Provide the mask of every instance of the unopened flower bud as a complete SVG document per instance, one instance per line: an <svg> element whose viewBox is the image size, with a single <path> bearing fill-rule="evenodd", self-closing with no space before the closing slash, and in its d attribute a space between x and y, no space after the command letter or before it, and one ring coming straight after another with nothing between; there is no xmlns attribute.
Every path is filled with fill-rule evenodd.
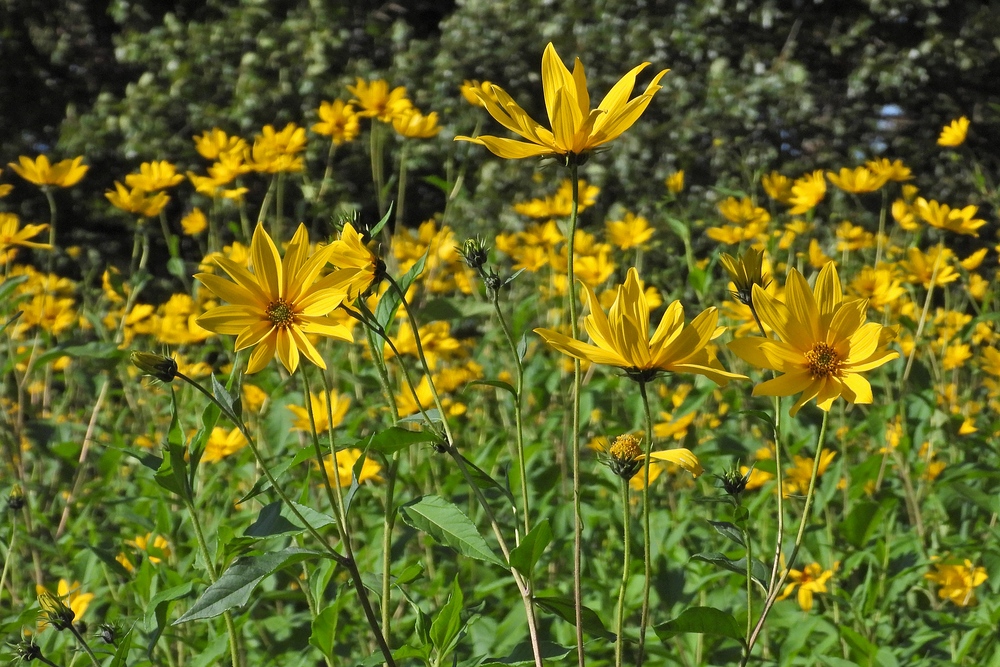
<svg viewBox="0 0 1000 667"><path fill-rule="evenodd" d="M751 247L746 250L742 256L738 259L726 253L722 253L721 260L735 287L733 294L737 300L749 307L753 308L752 298L753 286L758 285L764 290L770 282L763 276L763 251Z"/></svg>
<svg viewBox="0 0 1000 667"><path fill-rule="evenodd" d="M38 596L38 602L44 616L44 620L60 631L68 628L72 625L76 613L61 600L47 590L43 590Z"/></svg>
<svg viewBox="0 0 1000 667"><path fill-rule="evenodd" d="M177 376L178 368L176 361L169 357L163 355L138 351L133 351L130 356L131 363L139 369L143 374L148 375L164 382L170 382Z"/></svg>
<svg viewBox="0 0 1000 667"><path fill-rule="evenodd" d="M16 511L21 509L24 507L25 501L23 491L19 485L15 484L10 492L7 500L7 504L10 509Z"/></svg>
<svg viewBox="0 0 1000 667"><path fill-rule="evenodd" d="M486 244L485 239L479 238L467 239L459 251L468 266L478 271L485 265L488 260L489 247Z"/></svg>

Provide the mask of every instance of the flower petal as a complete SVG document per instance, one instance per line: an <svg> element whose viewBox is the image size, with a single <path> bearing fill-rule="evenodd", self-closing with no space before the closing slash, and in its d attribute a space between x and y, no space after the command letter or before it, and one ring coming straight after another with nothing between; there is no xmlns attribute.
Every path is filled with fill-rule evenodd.
<svg viewBox="0 0 1000 667"><path fill-rule="evenodd" d="M702 474L704 470L696 456L688 448L677 448L669 450L663 450L650 453L650 458L656 460L669 462L677 465L683 468L692 474L696 478Z"/></svg>

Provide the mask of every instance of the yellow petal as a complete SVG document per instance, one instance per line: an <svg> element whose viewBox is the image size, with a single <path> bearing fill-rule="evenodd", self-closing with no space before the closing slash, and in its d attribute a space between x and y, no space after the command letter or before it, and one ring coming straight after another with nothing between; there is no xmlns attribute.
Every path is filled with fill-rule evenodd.
<svg viewBox="0 0 1000 667"><path fill-rule="evenodd" d="M698 459L689 449L683 448L678 448L674 449L658 451L650 453L650 458L661 461L665 461L676 464L688 471L695 477L701 475L704 471Z"/></svg>
<svg viewBox="0 0 1000 667"><path fill-rule="evenodd" d="M466 139L462 137L456 137L456 140L465 140L482 145L499 157L506 159L520 159L530 157L537 157L557 153L555 145L545 146L504 138L484 135L473 139Z"/></svg>
<svg viewBox="0 0 1000 667"><path fill-rule="evenodd" d="M231 304L255 308L259 308L263 305L258 295L235 283L216 275L200 273L194 276L214 294L223 300Z"/></svg>
<svg viewBox="0 0 1000 667"><path fill-rule="evenodd" d="M252 374L264 369L274 356L276 347L276 335L271 335L262 339L252 352L248 361L246 374Z"/></svg>
<svg viewBox="0 0 1000 667"><path fill-rule="evenodd" d="M280 259L278 251L273 241L264 229L262 224L258 223L252 238L250 252L252 266L255 277L265 293L269 296L270 301L284 296Z"/></svg>
<svg viewBox="0 0 1000 667"><path fill-rule="evenodd" d="M196 319L197 324L203 328L224 335L237 335L247 328L261 321L260 315L249 312L245 306L219 306L211 309Z"/></svg>
<svg viewBox="0 0 1000 667"><path fill-rule="evenodd" d="M594 363L625 367L629 367L629 362L620 355L611 351L606 351L601 348L578 341L557 332L542 328L537 328L533 331L544 339L548 345L565 354L583 360L588 360Z"/></svg>

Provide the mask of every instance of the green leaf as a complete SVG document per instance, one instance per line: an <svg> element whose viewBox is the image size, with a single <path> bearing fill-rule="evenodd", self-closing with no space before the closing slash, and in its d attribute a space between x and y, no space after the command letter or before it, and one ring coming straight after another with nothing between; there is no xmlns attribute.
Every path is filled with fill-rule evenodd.
<svg viewBox="0 0 1000 667"><path fill-rule="evenodd" d="M506 486L502 485L487 473L466 458L460 454L463 461L468 468L472 480L478 488L485 490L493 489L498 491L513 505L515 501L511 492Z"/></svg>
<svg viewBox="0 0 1000 667"><path fill-rule="evenodd" d="M516 400L517 395L516 389L510 384L506 382L498 380L490 380L476 380L469 382L467 386L469 387L477 385L491 386L505 390L511 394Z"/></svg>
<svg viewBox="0 0 1000 667"><path fill-rule="evenodd" d="M745 544L742 532L737 526L729 522L725 522L709 521L709 522L717 532L735 542L745 548Z"/></svg>
<svg viewBox="0 0 1000 667"><path fill-rule="evenodd" d="M440 543L447 545L466 556L501 566L507 567L503 561L496 555L480 534L474 524L457 506L441 497L432 495L418 498L400 507L400 515L407 524L426 533Z"/></svg>
<svg viewBox="0 0 1000 667"><path fill-rule="evenodd" d="M223 385L219 382L214 373L212 373L211 378L212 390L215 397L225 408L230 413L239 419L242 419L242 402L239 389L239 380L236 381L236 387L232 393Z"/></svg>
<svg viewBox="0 0 1000 667"><path fill-rule="evenodd" d="M683 611L677 618L654 627L657 636L665 643L670 639L679 634L691 633L717 635L733 639L744 645L745 640L739 624L732 614L712 607L692 607Z"/></svg>
<svg viewBox="0 0 1000 667"><path fill-rule="evenodd" d="M179 257L172 257L167 262L167 269L170 274L176 277L183 279L187 277L187 270L184 261ZM177 237L175 237L170 240L172 241Z"/></svg>
<svg viewBox="0 0 1000 667"><path fill-rule="evenodd" d="M388 330L389 324L393 320L401 302L400 294L405 294L411 285L424 269L427 257L426 251L414 264L407 273L402 276L397 282L400 291L391 288L385 292L379 300L374 313L378 323L384 330Z"/></svg>
<svg viewBox="0 0 1000 667"><path fill-rule="evenodd" d="M848 516L840 525L840 532L847 542L856 548L863 548L870 538L874 530L878 527L885 512L881 504L871 501L861 501L855 505Z"/></svg>
<svg viewBox="0 0 1000 667"><path fill-rule="evenodd" d="M955 481L948 484L948 488L975 504L985 511L991 514L1000 514L1000 499L995 495L989 495L963 483Z"/></svg>
<svg viewBox="0 0 1000 667"><path fill-rule="evenodd" d="M313 446L308 445L301 448L297 454L290 459L285 459L269 467L273 477L277 480L286 470L314 457L315 453ZM241 504L270 489L271 485L266 476L261 476L248 493L243 497L238 500L236 504Z"/></svg>
<svg viewBox="0 0 1000 667"><path fill-rule="evenodd" d="M455 641L461 628L461 614L463 607L464 599L457 577L453 581L452 589L447 602L438 612L431 623L429 635L431 643L437 652L438 663L443 663L448 654L453 650Z"/></svg>
<svg viewBox="0 0 1000 667"><path fill-rule="evenodd" d="M320 553L298 548L290 548L281 551L239 558L202 595L188 611L172 624L177 625L189 621L216 617L229 610L246 604L257 585L266 577L285 567L313 558L323 556Z"/></svg>
<svg viewBox="0 0 1000 667"><path fill-rule="evenodd" d="M126 667L128 654L131 648L132 638L132 633L130 629L121 639L118 645L112 660L108 663L108 667Z"/></svg>
<svg viewBox="0 0 1000 667"><path fill-rule="evenodd" d="M439 442L438 436L430 430L421 430L415 431L396 426L392 426L375 434L366 440L360 440L357 444L358 448L377 451L387 457L391 457L395 453L418 443Z"/></svg>
<svg viewBox="0 0 1000 667"><path fill-rule="evenodd" d="M573 599L561 597L547 596L534 598L535 603L540 607L575 625L575 607ZM599 615L584 605L582 611L582 625L584 630L591 634L614 642L617 636L605 628Z"/></svg>
<svg viewBox="0 0 1000 667"><path fill-rule="evenodd" d="M375 238L391 218L394 204L390 202L386 213L383 217L369 232L371 238Z"/></svg>
<svg viewBox="0 0 1000 667"><path fill-rule="evenodd" d="M338 597L337 601L324 609L312 620L309 644L317 648L325 657L332 658L333 654L334 639L335 639L340 611L342 597Z"/></svg>
<svg viewBox="0 0 1000 667"><path fill-rule="evenodd" d="M161 591L152 598L146 606L146 612L144 620L146 631L149 635L149 641L147 645L147 657L151 657L156 645L166 626L166 617L171 603L190 594L193 588L193 582L189 582Z"/></svg>
<svg viewBox="0 0 1000 667"><path fill-rule="evenodd" d="M691 559L704 561L738 574L746 575L746 559L733 560L718 552L708 552L692 555ZM751 578L766 591L770 574L768 567L756 559L752 561Z"/></svg>
<svg viewBox="0 0 1000 667"><path fill-rule="evenodd" d="M548 519L545 519L535 525L516 548L510 552L510 565L523 575L530 578L536 563L552 539L553 535Z"/></svg>
<svg viewBox="0 0 1000 667"><path fill-rule="evenodd" d="M303 528L294 524L283 516L281 512L283 505L283 501L276 501L262 508L256 520L245 530L244 535L259 538L295 532L301 532Z"/></svg>
<svg viewBox="0 0 1000 667"><path fill-rule="evenodd" d="M492 665L515 665L534 664L534 653L530 642L524 642L517 645L507 657L501 658L490 658L483 662L481 667L488 667ZM539 656L544 660L558 661L568 655L575 649L564 647L548 641L539 641Z"/></svg>

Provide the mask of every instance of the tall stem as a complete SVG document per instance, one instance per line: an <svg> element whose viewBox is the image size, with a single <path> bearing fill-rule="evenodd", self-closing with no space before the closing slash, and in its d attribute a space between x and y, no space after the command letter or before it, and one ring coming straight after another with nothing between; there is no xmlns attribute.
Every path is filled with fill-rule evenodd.
<svg viewBox="0 0 1000 667"><path fill-rule="evenodd" d="M398 182L397 187L397 197L395 209L395 222L394 229L399 230L402 226L404 212L407 181L407 170L408 144L405 140L400 150Z"/></svg>
<svg viewBox="0 0 1000 667"><path fill-rule="evenodd" d="M56 234L57 208L51 186L43 186L42 190L46 197L50 211L49 234L48 242L51 248L47 263L47 269L50 274L53 271L54 257L56 250Z"/></svg>
<svg viewBox="0 0 1000 667"><path fill-rule="evenodd" d="M623 567L617 606L615 657L615 667L622 667L623 661L624 637L625 598L631 565L631 540L629 484L629 480L621 478L621 497L623 509Z"/></svg>
<svg viewBox="0 0 1000 667"><path fill-rule="evenodd" d="M642 507L643 527L643 543L644 577L637 664L642 666L644 658L644 648L645 636L649 621L649 602L652 573L651 549L650 507L649 492L651 455L654 435L653 430L653 424L645 379L638 381L644 412L646 438L645 455L643 471Z"/></svg>
<svg viewBox="0 0 1000 667"><path fill-rule="evenodd" d="M582 520L580 473L580 411L582 378L581 361L574 357L574 369L572 395L570 446L572 457L572 473L574 520L574 553L573 590L578 662L579 667L585 667L585 657L583 641L582 564ZM572 197L571 212L567 237L567 287L571 336L575 340L579 340L579 328L576 299L574 255L575 233L578 220L579 206L578 164L571 154L569 163Z"/></svg>

